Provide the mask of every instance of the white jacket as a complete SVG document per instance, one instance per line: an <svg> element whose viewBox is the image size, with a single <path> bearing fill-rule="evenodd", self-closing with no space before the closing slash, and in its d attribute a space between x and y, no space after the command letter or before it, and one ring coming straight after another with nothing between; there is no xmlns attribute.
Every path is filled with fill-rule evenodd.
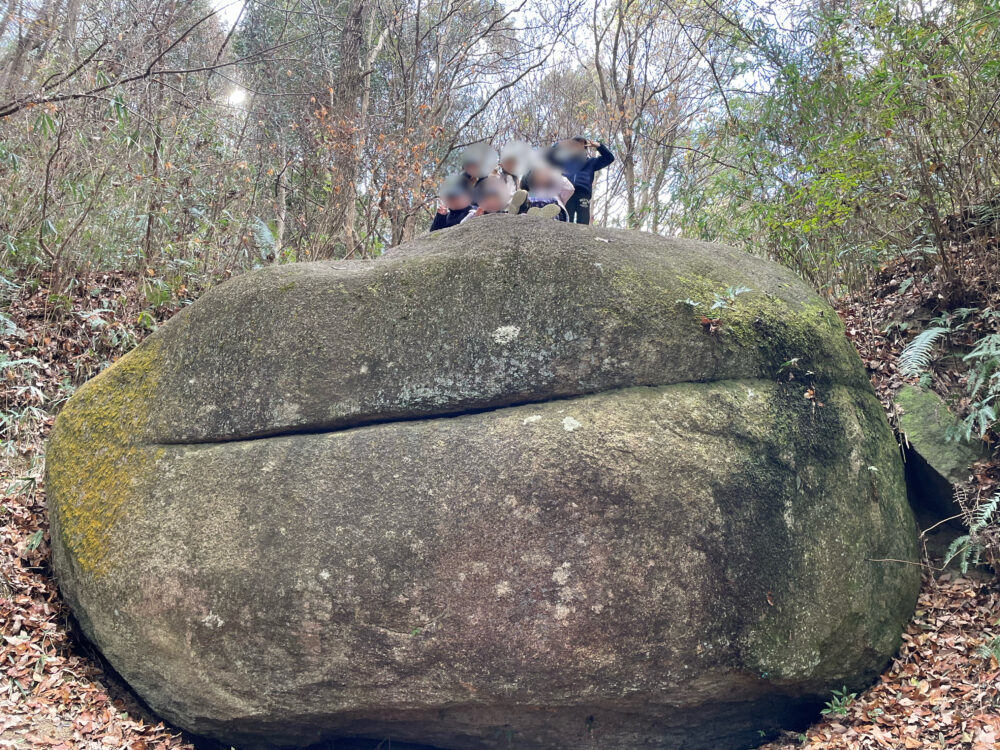
<svg viewBox="0 0 1000 750"><path fill-rule="evenodd" d="M497 170L496 175L502 181L507 192L508 203L513 194L519 189L519 178L513 175L507 174L501 170Z"/></svg>
<svg viewBox="0 0 1000 750"><path fill-rule="evenodd" d="M535 188L529 193L529 198L545 200L556 200L564 209L566 203L572 196L575 190L572 182L564 176L560 175L558 179L555 187L547 189L541 188Z"/></svg>

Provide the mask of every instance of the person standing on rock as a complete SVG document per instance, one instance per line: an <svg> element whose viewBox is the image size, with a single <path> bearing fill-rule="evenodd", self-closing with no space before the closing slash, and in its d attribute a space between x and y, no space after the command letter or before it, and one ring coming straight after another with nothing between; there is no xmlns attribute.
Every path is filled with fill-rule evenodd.
<svg viewBox="0 0 1000 750"><path fill-rule="evenodd" d="M563 175L573 184L574 192L566 204L569 223L591 224L590 202L592 198L593 184L596 172L609 166L615 159L613 153L602 143L579 136L557 142L549 151L549 159L562 170ZM589 149L597 149L597 156L591 158Z"/></svg>

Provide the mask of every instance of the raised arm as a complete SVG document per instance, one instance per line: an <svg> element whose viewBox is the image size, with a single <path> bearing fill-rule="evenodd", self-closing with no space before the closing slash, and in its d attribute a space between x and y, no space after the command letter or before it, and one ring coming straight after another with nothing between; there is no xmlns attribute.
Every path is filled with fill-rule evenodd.
<svg viewBox="0 0 1000 750"><path fill-rule="evenodd" d="M605 168L615 161L615 155L602 143L597 143L596 145L598 153L598 156L592 158L593 169L596 171Z"/></svg>

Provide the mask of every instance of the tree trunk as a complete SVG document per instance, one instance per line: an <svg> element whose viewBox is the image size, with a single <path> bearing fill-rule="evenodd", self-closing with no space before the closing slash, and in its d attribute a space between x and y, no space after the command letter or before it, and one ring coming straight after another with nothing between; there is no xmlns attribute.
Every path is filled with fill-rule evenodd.
<svg viewBox="0 0 1000 750"><path fill-rule="evenodd" d="M635 155L633 150L626 144L626 152L622 158L627 207L626 223L628 228L637 228L638 224L636 193L635 166Z"/></svg>
<svg viewBox="0 0 1000 750"><path fill-rule="evenodd" d="M331 112L336 135L331 173L334 189L331 195L332 213L331 236L343 240L345 256L353 255L358 245L358 238L355 230L358 168L363 134L361 116L365 73L362 67L362 52L365 28L364 20L368 9L368 0L350 0L340 37L340 56L335 84L331 88Z"/></svg>
<svg viewBox="0 0 1000 750"><path fill-rule="evenodd" d="M281 255L286 225L287 207L287 188L285 180L285 173L287 166L285 141L281 138L281 145L280 156L282 165L277 177L275 188L275 204L276 208L274 254L273 262L277 265L281 262Z"/></svg>

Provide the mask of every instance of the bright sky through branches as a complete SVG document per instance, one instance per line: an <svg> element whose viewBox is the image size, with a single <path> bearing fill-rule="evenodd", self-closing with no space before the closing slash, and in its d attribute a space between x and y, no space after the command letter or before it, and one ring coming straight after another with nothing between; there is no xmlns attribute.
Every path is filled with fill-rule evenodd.
<svg viewBox="0 0 1000 750"><path fill-rule="evenodd" d="M224 29L229 30L237 21L244 4L244 0L212 0L212 8L219 11L218 16Z"/></svg>

